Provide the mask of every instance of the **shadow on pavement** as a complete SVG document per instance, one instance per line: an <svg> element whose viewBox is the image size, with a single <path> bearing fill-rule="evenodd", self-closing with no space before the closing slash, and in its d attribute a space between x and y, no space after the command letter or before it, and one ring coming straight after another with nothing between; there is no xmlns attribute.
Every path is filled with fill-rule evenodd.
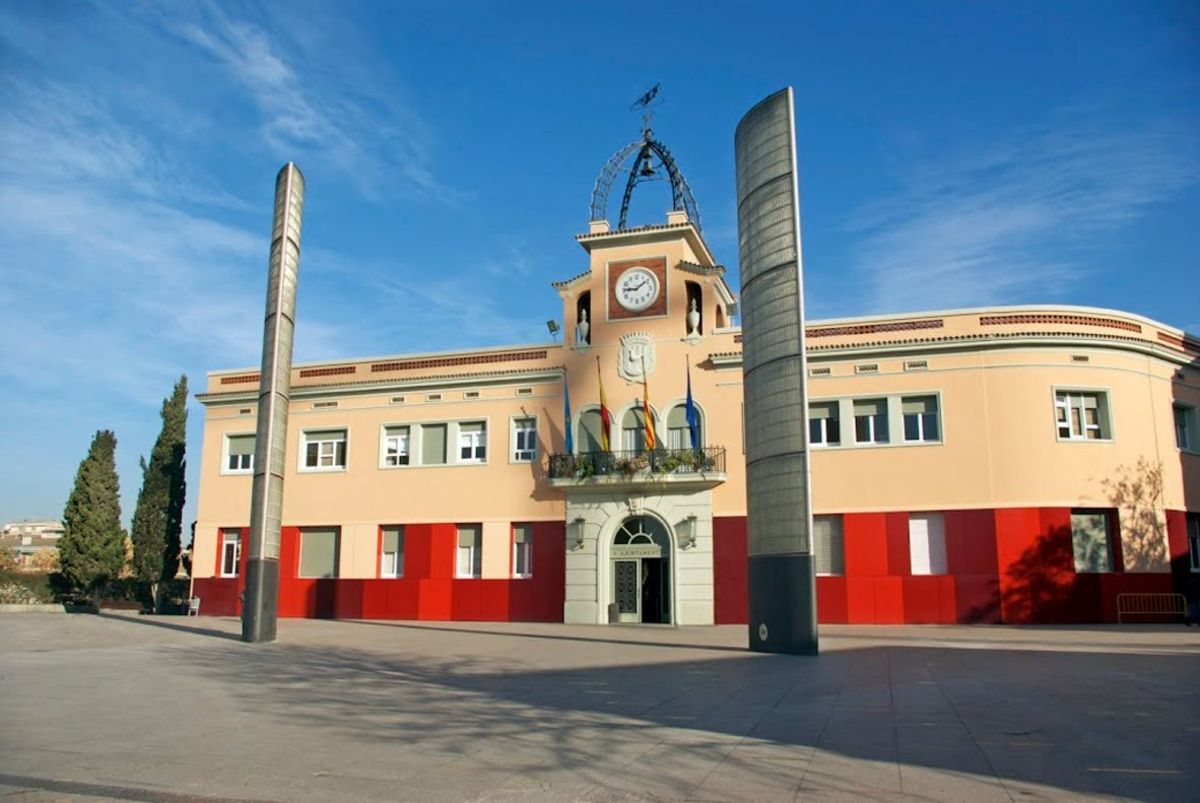
<svg viewBox="0 0 1200 803"><path fill-rule="evenodd" d="M568 774L614 794L627 791L672 797L692 797L723 777L752 779L771 788L869 790L875 773L885 795L896 764L994 784L998 778L1010 795L1024 794L1011 783L1040 784L1085 795L1122 795L1141 799L1192 800L1200 778L1200 731L1188 727L1200 705L1197 655L1113 654L1093 657L1067 652L912 646L849 647L811 658L751 654L725 647L728 656L622 663L629 651L586 653L598 666L530 670L543 644L548 665L555 662L553 636L535 635L525 653L482 657L429 654L430 644L420 643L424 656L335 645L272 644L256 650L188 649L183 660L196 672L219 674L249 716L317 729L331 738L377 740L398 750L428 751L447 760L500 761L515 772ZM597 641L653 650L661 645L572 637L567 641Z"/></svg>
<svg viewBox="0 0 1200 803"><path fill-rule="evenodd" d="M106 613L102 611L95 614L99 618L133 624L166 629L198 635L240 642L240 634L232 634L202 626L195 626L156 617L127 615Z"/></svg>

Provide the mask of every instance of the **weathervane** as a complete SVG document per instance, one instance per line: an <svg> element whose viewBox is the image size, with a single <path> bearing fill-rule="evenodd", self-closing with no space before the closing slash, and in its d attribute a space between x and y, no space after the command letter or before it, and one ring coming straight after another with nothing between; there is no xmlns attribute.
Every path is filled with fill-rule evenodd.
<svg viewBox="0 0 1200 803"><path fill-rule="evenodd" d="M651 139L651 123L654 113L652 108L659 91L660 83L656 83L644 93L631 105L630 109L634 111L642 109L643 134L645 140Z"/></svg>
<svg viewBox="0 0 1200 803"><path fill-rule="evenodd" d="M656 168L655 157L659 160L657 167L664 169L671 188L673 210L686 212L690 223L700 230L700 215L691 191L668 149L661 141L654 139L652 131L653 107L662 102L659 98L660 84L656 82L632 104L630 110L642 112L642 138L622 147L603 167L593 188L590 221L606 220L608 197L613 182L620 176L627 176L616 230L626 229L631 196L635 186L644 181L654 181L663 178ZM634 156L631 167L623 167L630 156Z"/></svg>

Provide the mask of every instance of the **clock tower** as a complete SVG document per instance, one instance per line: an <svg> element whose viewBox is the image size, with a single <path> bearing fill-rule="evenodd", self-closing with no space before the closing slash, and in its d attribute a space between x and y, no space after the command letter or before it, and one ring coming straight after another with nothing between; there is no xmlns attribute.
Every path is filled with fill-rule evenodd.
<svg viewBox="0 0 1200 803"><path fill-rule="evenodd" d="M563 492L569 533L564 621L580 623L631 622L704 624L713 623L713 498L722 494L739 499L742 487L728 488L723 445L732 435L706 429L706 411L728 406L729 392L708 356L735 348L735 299L701 233L698 208L673 157L646 125L640 139L624 147L604 166L594 188L588 232L576 236L589 258L586 271L553 285L563 300L564 339L563 368L571 402L571 450L552 459L551 486ZM666 218L631 226L628 209L633 191L642 182L664 177L672 192ZM614 228L606 210L610 187L618 176L627 178Z"/></svg>

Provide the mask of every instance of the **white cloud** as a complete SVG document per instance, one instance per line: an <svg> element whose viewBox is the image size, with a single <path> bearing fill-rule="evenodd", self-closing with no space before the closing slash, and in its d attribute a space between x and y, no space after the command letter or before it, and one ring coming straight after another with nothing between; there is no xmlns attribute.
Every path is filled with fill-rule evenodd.
<svg viewBox="0 0 1200 803"><path fill-rule="evenodd" d="M1097 131L1080 123L1063 123L1052 130L1026 131L970 151L921 160L901 177L901 190L860 210L846 228L858 238L853 261L853 273L869 286L868 311L894 311L1051 299L1061 294L1069 281L1087 274L1089 267L1076 255L1087 250L1087 237L1114 228L1144 213L1148 206L1197 181L1200 173L1194 138L1187 126L1162 124L1124 131Z"/></svg>

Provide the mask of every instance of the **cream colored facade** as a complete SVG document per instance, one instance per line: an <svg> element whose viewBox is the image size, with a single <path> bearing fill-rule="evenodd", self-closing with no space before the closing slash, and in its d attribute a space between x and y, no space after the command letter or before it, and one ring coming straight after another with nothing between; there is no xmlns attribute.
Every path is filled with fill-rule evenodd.
<svg viewBox="0 0 1200 803"><path fill-rule="evenodd" d="M512 524L551 521L564 528L566 621L604 622L612 593L608 551L622 519L637 512L658 516L671 534L671 622L714 622L714 519L745 517L740 330L733 325L735 297L695 227L675 211L665 224L611 233L602 222L577 238L587 255L581 274L554 285L562 300L565 342L305 364L293 368L283 520L286 527L340 527L338 579L380 577L380 527L387 524L481 523L483 579L513 578ZM1103 309L1042 304L808 322L809 402L834 405L841 423L840 444L812 448L813 500L816 514L1023 509L1116 509L1126 571L1169 572L1167 511L1200 512L1200 432L1200 343L1180 330L1133 314ZM564 451L563 386L569 386L573 423L598 405L602 380L614 423L613 448L620 449L622 420L643 399L639 368L629 354L647 354L648 388L662 437L669 409L684 403L687 366L706 446L725 448L724 469L696 477L550 477L550 455ZM247 525L252 475L229 470L228 437L254 433L258 370L213 371L200 398L206 409L195 547L197 578L219 573L220 530ZM389 426L446 425L449 457L446 465L385 466L383 437ZM662 304L632 316L612 302L614 282L631 264L662 264ZM1096 439L1060 438L1055 402L1072 393L1101 401L1104 429ZM304 432L345 430L345 466L323 471L305 468ZM1121 477L1137 479L1161 469L1161 487L1146 501L1162 528L1148 533L1146 519L1116 495ZM936 398L937 437L926 443L904 440L905 399ZM889 443L855 443L855 400L876 400L888 412ZM458 430L480 421L486 427L486 460L477 463L458 460ZM537 456L531 463L514 460L513 421L536 418ZM580 299L589 299L588 343L580 340ZM688 324L689 292L700 297L698 332ZM1193 440L1181 448L1175 427L1180 409ZM684 521L691 544L680 546ZM630 350L630 337L650 346Z"/></svg>

